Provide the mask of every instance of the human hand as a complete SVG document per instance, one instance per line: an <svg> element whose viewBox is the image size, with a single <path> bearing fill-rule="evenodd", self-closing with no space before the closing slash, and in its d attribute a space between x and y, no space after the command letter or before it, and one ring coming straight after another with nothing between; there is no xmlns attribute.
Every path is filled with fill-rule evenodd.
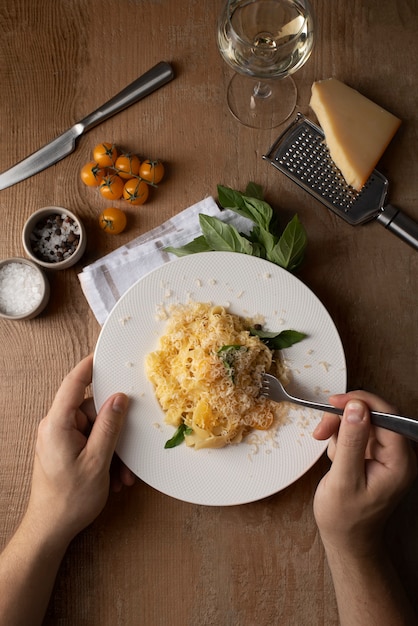
<svg viewBox="0 0 418 626"><path fill-rule="evenodd" d="M393 432L371 426L369 408L380 411L393 412L393 408L381 399L367 392L357 391L330 397L331 404L345 410L341 421L338 416L326 414L314 432L314 437L322 440L332 437L327 451L333 464L318 486L314 500L314 513L325 547L357 553L362 556L373 553L379 543L385 521L417 474L417 459L408 440Z"/></svg>
<svg viewBox="0 0 418 626"><path fill-rule="evenodd" d="M86 388L91 383L93 358L91 354L83 360L67 375L58 391L48 414L39 424L31 491L27 514L33 523L39 525L42 532L67 543L79 532L94 520L104 507L111 485L116 491L135 482L135 477L113 454L128 409L128 398L123 394L114 394L105 402L96 416L92 398L85 399Z"/></svg>

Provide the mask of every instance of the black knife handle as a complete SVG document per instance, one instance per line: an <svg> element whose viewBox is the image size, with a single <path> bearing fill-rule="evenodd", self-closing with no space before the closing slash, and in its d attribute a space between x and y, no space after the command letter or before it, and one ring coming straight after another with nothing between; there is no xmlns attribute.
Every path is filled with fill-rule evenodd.
<svg viewBox="0 0 418 626"><path fill-rule="evenodd" d="M174 78L174 71L172 67L169 63L162 61L143 74L104 104L81 120L78 124L83 125L83 132L88 130L143 98L167 83Z"/></svg>
<svg viewBox="0 0 418 626"><path fill-rule="evenodd" d="M398 209L389 204L378 214L377 219L384 227L392 232L418 251L418 223L416 222Z"/></svg>

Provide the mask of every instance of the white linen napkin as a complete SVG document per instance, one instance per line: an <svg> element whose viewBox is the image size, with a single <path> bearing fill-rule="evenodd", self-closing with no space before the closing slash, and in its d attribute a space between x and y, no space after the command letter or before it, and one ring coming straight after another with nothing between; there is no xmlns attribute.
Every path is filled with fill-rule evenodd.
<svg viewBox="0 0 418 626"><path fill-rule="evenodd" d="M220 210L212 197L208 197L182 211L159 226L124 245L84 268L78 276L83 292L99 324L103 325L107 317L121 296L136 282L151 271L165 263L177 258L174 254L164 251L167 246L179 247L188 243L196 237L202 234L199 223L199 214L203 213L211 216L215 216L230 224L234 225L240 232L248 234L254 224L248 219L242 217L230 210Z"/></svg>

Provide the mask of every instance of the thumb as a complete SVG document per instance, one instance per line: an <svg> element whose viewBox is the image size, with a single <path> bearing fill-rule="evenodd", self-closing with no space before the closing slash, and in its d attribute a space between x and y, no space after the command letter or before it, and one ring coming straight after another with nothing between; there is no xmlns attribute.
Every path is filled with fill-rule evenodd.
<svg viewBox="0 0 418 626"><path fill-rule="evenodd" d="M119 393L110 397L103 405L97 415L86 446L92 455L102 459L104 465L110 466L113 454L127 413L129 400L125 394Z"/></svg>
<svg viewBox="0 0 418 626"><path fill-rule="evenodd" d="M370 429L370 420L368 406L359 400L351 400L345 407L338 435L332 469L333 473L337 475L342 486L346 485L349 486L365 482L365 453L368 441Z"/></svg>

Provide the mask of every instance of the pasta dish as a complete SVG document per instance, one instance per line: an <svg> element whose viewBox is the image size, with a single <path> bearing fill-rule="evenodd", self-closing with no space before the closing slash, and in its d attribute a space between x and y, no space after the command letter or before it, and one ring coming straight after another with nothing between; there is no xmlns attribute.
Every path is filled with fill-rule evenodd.
<svg viewBox="0 0 418 626"><path fill-rule="evenodd" d="M257 336L250 332L255 322L230 313L225 307L202 303L173 306L164 335L160 337L158 349L146 356L146 373L154 387L156 396L165 414L165 422L181 429L186 444L197 449L206 447L219 448L228 444L239 443L251 429L265 430L271 428L277 413L277 404L260 395L262 375L268 371L283 379L285 370L273 351Z"/></svg>

